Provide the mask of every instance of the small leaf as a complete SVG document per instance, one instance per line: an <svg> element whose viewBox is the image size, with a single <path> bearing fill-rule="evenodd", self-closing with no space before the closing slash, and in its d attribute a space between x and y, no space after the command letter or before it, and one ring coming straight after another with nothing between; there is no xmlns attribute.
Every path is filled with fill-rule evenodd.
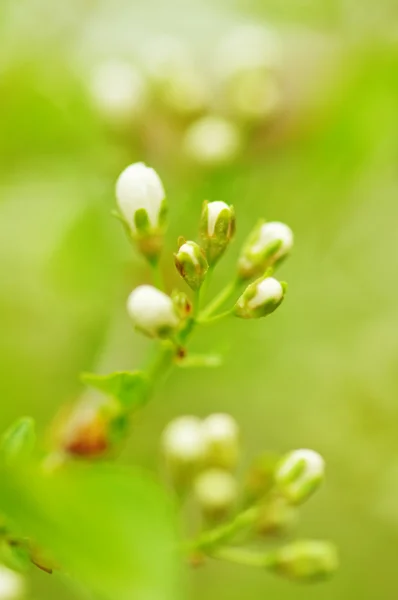
<svg viewBox="0 0 398 600"><path fill-rule="evenodd" d="M19 460L28 458L32 453L34 449L36 441L35 426L34 420L29 417L23 417L16 421L3 435L0 445L0 452L3 459L9 464Z"/></svg>
<svg viewBox="0 0 398 600"><path fill-rule="evenodd" d="M149 383L146 375L143 372L137 371L135 372L117 372L107 375L101 375L90 373L83 373L81 376L82 381L86 384L101 391L102 392L115 398L121 403L123 407L130 410L138 408L146 403L149 389Z"/></svg>

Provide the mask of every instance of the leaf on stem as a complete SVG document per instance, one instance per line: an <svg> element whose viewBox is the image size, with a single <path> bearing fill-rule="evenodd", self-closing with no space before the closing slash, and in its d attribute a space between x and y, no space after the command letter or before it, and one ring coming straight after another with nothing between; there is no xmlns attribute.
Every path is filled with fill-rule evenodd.
<svg viewBox="0 0 398 600"><path fill-rule="evenodd" d="M146 402L149 390L149 382L145 373L138 371L132 372L124 371L122 372L116 372L106 375L100 375L92 373L83 373L80 378L84 383L100 391L117 399L123 407L130 410L138 408Z"/></svg>

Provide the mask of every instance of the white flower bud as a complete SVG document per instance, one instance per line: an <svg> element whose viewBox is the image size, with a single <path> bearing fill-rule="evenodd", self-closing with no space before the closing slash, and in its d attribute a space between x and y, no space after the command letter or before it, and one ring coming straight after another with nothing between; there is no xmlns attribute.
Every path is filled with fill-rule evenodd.
<svg viewBox="0 0 398 600"><path fill-rule="evenodd" d="M235 313L238 317L247 319L252 318L260 318L268 315L275 311L284 299L286 285L281 283L272 277L265 277L257 280L248 286L235 305Z"/></svg>
<svg viewBox="0 0 398 600"><path fill-rule="evenodd" d="M175 255L175 262L177 270L189 286L194 290L198 290L201 286L206 276L208 269L208 264L203 251L197 243L190 241L183 243Z"/></svg>
<svg viewBox="0 0 398 600"><path fill-rule="evenodd" d="M334 545L326 541L308 540L298 540L274 551L269 556L267 567L278 574L295 581L316 581L324 579L335 573L338 568L339 562L337 550Z"/></svg>
<svg viewBox="0 0 398 600"><path fill-rule="evenodd" d="M149 285L143 285L136 288L130 295L127 302L127 311L135 326L139 330L143 333L151 337L169 337L178 327L180 323L173 301L170 297L154 287Z"/></svg>
<svg viewBox="0 0 398 600"><path fill-rule="evenodd" d="M307 449L299 449L291 452L282 458L275 472L275 482L279 490L291 503L296 504L302 503L310 497L323 481L325 468L324 460L317 452Z"/></svg>
<svg viewBox="0 0 398 600"><path fill-rule="evenodd" d="M145 83L142 76L133 66L126 62L120 61L107 61L96 67L91 73L90 90L93 102L99 111L106 118L115 122L119 122L123 123L130 120L135 117L142 108L144 103L146 94Z"/></svg>
<svg viewBox="0 0 398 600"><path fill-rule="evenodd" d="M2 565L0 565L0 600L15 600L19 598L24 594L25 590L25 583L23 577L19 574L13 571Z"/></svg>
<svg viewBox="0 0 398 600"><path fill-rule="evenodd" d="M278 262L287 256L293 245L293 234L290 228L283 223L277 222L261 222L250 235L244 247L238 263L238 268L239 274L242 279L250 278L264 272L267 268L276 266Z"/></svg>
<svg viewBox="0 0 398 600"><path fill-rule="evenodd" d="M169 471L175 484L179 484L187 482L197 471L202 466L205 453L205 445L203 436L202 423L200 419L194 416L184 416L175 419L169 423L163 432L161 441L162 449Z"/></svg>
<svg viewBox="0 0 398 600"><path fill-rule="evenodd" d="M223 516L232 507L236 500L238 494L237 483L235 479L230 473L220 469L210 469L203 472L195 479L194 486L194 494L204 514L208 517L214 518Z"/></svg>
<svg viewBox="0 0 398 600"><path fill-rule="evenodd" d="M203 432L206 445L206 462L209 466L218 467L229 470L236 467L239 454L239 428L235 420L231 415L219 413L221 414L212 414L203 421Z"/></svg>
<svg viewBox="0 0 398 600"><path fill-rule="evenodd" d="M219 259L225 251L235 233L235 213L233 207L228 205L224 202L220 201L204 202L202 211L200 227L200 234L204 243L207 258L209 265L214 265Z"/></svg>
<svg viewBox="0 0 398 600"><path fill-rule="evenodd" d="M230 163L237 157L242 145L241 135L239 130L235 124L223 118L214 116L205 116L193 123L187 130L185 135L184 146L186 152L189 157L200 164L209 165L218 165Z"/></svg>

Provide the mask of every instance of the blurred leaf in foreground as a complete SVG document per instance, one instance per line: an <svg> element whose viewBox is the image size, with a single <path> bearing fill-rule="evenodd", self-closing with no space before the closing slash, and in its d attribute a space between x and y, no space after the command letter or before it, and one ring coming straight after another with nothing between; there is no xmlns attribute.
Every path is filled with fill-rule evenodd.
<svg viewBox="0 0 398 600"><path fill-rule="evenodd" d="M108 466L83 466L69 465L54 473L44 474L38 467L21 470L0 467L0 510L13 524L16 533L22 537L30 537L61 566L62 570L91 590L100 599L138 600L176 599L176 566L174 553L176 546L174 536L172 512L160 490L143 472Z"/></svg>

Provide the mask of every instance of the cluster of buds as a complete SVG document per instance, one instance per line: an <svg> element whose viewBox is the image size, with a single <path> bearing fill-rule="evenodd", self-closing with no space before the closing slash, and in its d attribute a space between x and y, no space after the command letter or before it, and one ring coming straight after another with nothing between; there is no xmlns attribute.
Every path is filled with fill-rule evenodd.
<svg viewBox="0 0 398 600"><path fill-rule="evenodd" d="M213 414L203 420L193 416L180 417L169 423L162 435L162 451L170 480L179 493L191 493L204 519L204 530L194 551L207 555L228 558L228 546L223 546L231 540L228 533L239 534L240 544L246 544L253 536L270 537L283 537L291 532L298 520L297 505L308 500L324 479L324 462L322 457L313 450L295 450L280 458L270 457L256 461L254 467L250 468L242 490L234 472L241 454L240 432L235 420L227 414ZM281 546L274 550L254 555L252 564L265 567L270 571L295 581L317 581L334 573L338 564L337 552L334 546L328 542L311 540L298 540ZM238 560L239 554L234 553L234 561ZM213 530L207 528L218 523ZM255 483L255 493L250 489ZM246 556L241 562L249 562Z"/></svg>
<svg viewBox="0 0 398 600"><path fill-rule="evenodd" d="M153 119L153 107L156 107L157 118L173 122L174 136L163 136L162 144L166 144L166 150L170 151L170 144L174 144L173 153L181 151L187 160L198 165L214 167L230 164L237 159L254 136L264 136L267 129L263 126L279 116L283 102L280 74L282 67L281 44L277 34L271 28L254 24L234 27L219 39L210 50L208 61L198 60L190 47L181 39L163 35L148 40L140 54L128 60L113 56L92 67L89 74L84 75L93 107L103 120L121 132L140 127L140 134L148 145L158 140L154 135L150 120Z"/></svg>
<svg viewBox="0 0 398 600"><path fill-rule="evenodd" d="M255 229L244 246L237 266L236 289L243 284L249 285L229 312L240 318L249 319L264 317L278 308L285 296L287 285L271 276L277 267L290 251L293 244L293 233L286 224L275 222L261 222ZM122 173L116 183L116 194L118 206L118 216L122 221L130 237L150 263L156 267L163 244L167 207L163 184L155 171L142 163L129 165ZM199 227L200 243L180 237L174 259L178 273L194 292L199 292L206 279L222 257L234 236L236 224L234 208L223 201L204 201ZM170 296L150 285L141 285L130 294L127 304L128 313L135 327L147 336L175 339L186 326L187 319L191 319L192 304L185 294L174 291ZM256 276L254 283L248 281Z"/></svg>
<svg viewBox="0 0 398 600"><path fill-rule="evenodd" d="M235 420L228 414L213 414L202 420L193 416L182 416L169 423L162 435L162 451L170 480L177 490L192 490L204 516L209 519L219 518L227 514L236 501L237 495L237 483L233 474L239 460L240 440L239 429Z"/></svg>

